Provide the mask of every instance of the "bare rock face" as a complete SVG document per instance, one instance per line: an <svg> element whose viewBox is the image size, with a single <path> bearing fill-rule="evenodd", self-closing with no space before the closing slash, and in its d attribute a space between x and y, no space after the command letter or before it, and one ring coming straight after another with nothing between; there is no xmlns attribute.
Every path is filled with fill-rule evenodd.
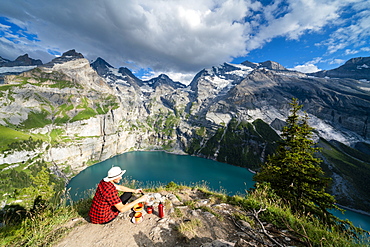
<svg viewBox="0 0 370 247"><path fill-rule="evenodd" d="M132 150L160 149L169 143L176 142L175 128L179 121L174 118L174 122L166 122L167 117L175 117L174 109L185 108L187 103L186 92L177 94L172 86L179 84L167 85L166 81L159 83L153 88L143 85L149 89L143 91L140 87L144 84L137 84L138 78L129 78L124 74L114 71L116 75L111 85L92 68L87 60L83 58L75 51L64 53L63 58L36 69L24 73L19 77L15 76L7 77L7 85L23 85L14 87L11 94L14 99L10 100L6 97L1 97L0 106L3 125L11 124L22 125L28 118L30 114L40 114L45 111L47 124L40 128L33 128L29 131L35 134L51 135L52 131L60 131L60 138L73 138L69 141L60 143L51 147L43 152L43 160L65 167L69 166L76 172L85 168L90 161L95 162L107 159L115 155ZM20 153L11 160L20 161L19 158L29 157ZM171 102L172 109L163 106L162 102ZM166 132L158 132L156 128L169 128ZM174 145L171 149L181 151L178 145ZM23 78L27 78L28 83L23 84ZM10 156L3 161L8 163ZM4 96L11 92L6 91ZM90 117L85 117L86 113Z"/></svg>
<svg viewBox="0 0 370 247"><path fill-rule="evenodd" d="M55 58L52 61L45 64L44 65L43 67L52 67L56 64L61 64L70 61L83 58L85 57L80 53L76 52L73 48L73 50L70 50L62 54L62 56Z"/></svg>
<svg viewBox="0 0 370 247"><path fill-rule="evenodd" d="M309 74L311 75L319 77L343 78L348 78L360 80L362 79L365 80L370 80L370 57L360 57L356 58L353 58L349 60L343 65L335 69L329 70L320 71L315 73Z"/></svg>

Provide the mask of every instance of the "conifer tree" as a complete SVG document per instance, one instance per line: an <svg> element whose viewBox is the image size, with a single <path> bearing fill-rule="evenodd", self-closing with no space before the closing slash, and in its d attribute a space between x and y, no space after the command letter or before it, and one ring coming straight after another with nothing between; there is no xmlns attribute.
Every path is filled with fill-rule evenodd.
<svg viewBox="0 0 370 247"><path fill-rule="evenodd" d="M338 208L335 204L335 198L331 195L325 192L331 178L326 178L320 164L323 161L313 155L320 150L314 147L315 143L312 139L313 128L308 125L308 115L301 116L298 114L303 106L298 104L297 99L293 99L290 104L292 108L286 121L287 125L283 128L282 135L282 140L274 155L270 156L259 172L255 175L254 180L258 183L266 182L270 183L271 187L292 209L295 212L306 214L313 214L329 224L335 218L332 214L328 212L328 209Z"/></svg>
<svg viewBox="0 0 370 247"><path fill-rule="evenodd" d="M55 184L56 183L50 182L50 175L46 167L42 167L40 171L38 172L36 176L30 175L31 181L32 179L32 184L30 187L24 188L22 194L28 195L29 197L33 199L34 207L36 203L45 202L51 199L54 194L54 190Z"/></svg>

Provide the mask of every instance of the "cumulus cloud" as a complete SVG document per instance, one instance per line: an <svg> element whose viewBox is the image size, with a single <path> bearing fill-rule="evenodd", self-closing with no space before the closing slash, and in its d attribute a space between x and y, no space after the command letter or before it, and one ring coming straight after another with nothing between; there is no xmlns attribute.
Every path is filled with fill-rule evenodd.
<svg viewBox="0 0 370 247"><path fill-rule="evenodd" d="M293 70L305 73L312 73L320 71L320 70L316 65L312 64L306 64L302 65L298 65L291 69Z"/></svg>
<svg viewBox="0 0 370 247"><path fill-rule="evenodd" d="M344 64L345 60L341 59L324 59L321 57L317 57L312 60L302 65L298 65L293 68L289 69L292 70L294 70L305 73L312 73L320 71L321 69L318 68L317 64L322 63L327 63L333 65L339 65Z"/></svg>
<svg viewBox="0 0 370 247"><path fill-rule="evenodd" d="M56 52L62 53L70 49L75 49L91 60L99 56L116 67L125 66L132 68L151 68L156 75L160 71L168 74L172 72L177 78L188 77L201 69L229 61L236 57L245 56L251 51L262 47L276 37L282 37L292 40L297 40L304 34L322 31L325 26L347 23L340 15L343 8L350 4L358 14L354 17L357 23L347 25L335 31L328 41L319 43L328 47L329 53L342 49L353 50L347 47L351 43L355 43L368 37L370 24L369 4L366 0L332 0L328 1L314 0L276 0L266 5L254 0L180 0L176 1L156 0L132 0L128 1L116 0L76 0L53 1L36 0L30 1L20 0L0 1L0 16L6 17L9 22L17 26L19 32L15 32L7 25L0 26L0 30L4 35L0 40L0 55L12 59L21 54L28 53L35 58L40 58L45 62L50 61ZM299 65L313 70L315 64ZM368 30L362 34L360 30Z"/></svg>
<svg viewBox="0 0 370 247"><path fill-rule="evenodd" d="M320 44L328 47L328 53L331 54L343 49L346 49L345 52L346 55L351 54L355 54L355 51L346 48L352 45L357 48L364 45L368 45L370 34L370 1L352 1L353 3L349 6L357 13L347 19L341 21L345 22L344 25L336 30L331 34L329 39L322 42Z"/></svg>
<svg viewBox="0 0 370 247"><path fill-rule="evenodd" d="M346 61L342 59L334 59L331 61L329 61L329 64L337 64L335 65L339 64L342 64Z"/></svg>
<svg viewBox="0 0 370 247"><path fill-rule="evenodd" d="M153 71L150 73L148 73L141 77L142 80L148 80L154 77L157 77L162 74L165 74L170 77L173 81L177 82L181 82L182 84L189 85L194 77L196 75L192 73L186 73L166 71Z"/></svg>
<svg viewBox="0 0 370 247"><path fill-rule="evenodd" d="M276 37L285 37L289 39L298 39L303 34L307 32L320 31L325 26L338 20L338 11L343 5L344 1L332 1L328 2L308 0L290 0L288 1L275 1L272 5L268 6L263 9L264 24L261 25L261 22L256 22L255 33L247 42L247 49L251 50L262 47L265 43L270 41Z"/></svg>
<svg viewBox="0 0 370 247"><path fill-rule="evenodd" d="M16 0L0 3L0 14L17 19L21 24L29 23L27 27L29 31L36 34L42 46L52 49L56 47L61 52L74 48L92 59L100 55L113 64L121 65L128 61L134 61L140 66L146 67L150 65L154 70L174 70L191 71L203 66L207 66L229 60L233 57L243 55L245 51L243 18L247 15L248 9L247 5L248 1L196 1L192 0L172 1L148 1L144 0L128 1L111 0L107 1L89 0L76 1L72 0L52 2L46 2L42 0L36 0L32 2Z"/></svg>

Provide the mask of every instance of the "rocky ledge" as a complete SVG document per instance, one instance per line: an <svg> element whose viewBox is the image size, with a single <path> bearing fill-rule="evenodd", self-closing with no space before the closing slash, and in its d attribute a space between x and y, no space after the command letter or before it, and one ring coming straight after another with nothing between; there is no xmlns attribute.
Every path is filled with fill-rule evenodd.
<svg viewBox="0 0 370 247"><path fill-rule="evenodd" d="M133 211L121 214L111 223L104 225L97 225L89 223L85 218L74 219L66 228L72 228L70 233L54 246L59 247L72 245L77 247L82 246L152 246L171 247L175 246L192 247L196 246L209 247L275 246L299 246L303 245L298 239L287 231L280 230L271 224L260 221L258 212L247 212L235 206L223 203L199 190L186 188L174 194L167 192L161 192L161 200L165 202L165 218L159 218L154 204L154 214L144 214L142 223L132 224ZM237 219L236 215L243 215L247 217L248 221Z"/></svg>

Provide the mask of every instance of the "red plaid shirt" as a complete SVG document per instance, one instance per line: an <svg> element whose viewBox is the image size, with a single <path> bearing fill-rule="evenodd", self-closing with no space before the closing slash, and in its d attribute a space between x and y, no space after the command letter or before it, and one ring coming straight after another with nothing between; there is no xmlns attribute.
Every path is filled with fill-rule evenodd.
<svg viewBox="0 0 370 247"><path fill-rule="evenodd" d="M120 198L118 196L118 192L116 188L112 182L106 182L101 180L98 186L92 202L92 204L89 213L90 221L95 224L100 224L108 222L116 217L119 213L118 209L113 205L115 205L121 202Z"/></svg>

